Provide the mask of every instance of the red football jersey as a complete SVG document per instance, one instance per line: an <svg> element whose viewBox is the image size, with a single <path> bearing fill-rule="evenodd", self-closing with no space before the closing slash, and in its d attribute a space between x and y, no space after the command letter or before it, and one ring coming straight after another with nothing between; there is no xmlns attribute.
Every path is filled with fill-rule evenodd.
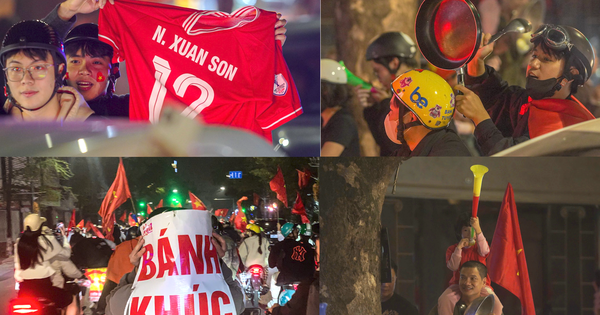
<svg viewBox="0 0 600 315"><path fill-rule="evenodd" d="M130 119L157 122L163 107L184 103L182 115L192 117L201 116L206 123L232 126L249 130L271 141L271 130L302 114L299 97L292 77L282 55L281 46L274 38L274 25L277 20L276 13L249 6L241 8L231 14L217 11L202 11L162 4L127 0L120 0L113 5L107 4L99 13L99 38L112 46L115 52L113 62L126 61L130 92Z"/></svg>

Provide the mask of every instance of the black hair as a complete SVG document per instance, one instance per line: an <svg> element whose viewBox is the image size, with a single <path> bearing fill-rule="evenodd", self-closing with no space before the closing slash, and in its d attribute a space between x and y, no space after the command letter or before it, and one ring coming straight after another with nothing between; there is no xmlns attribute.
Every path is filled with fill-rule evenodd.
<svg viewBox="0 0 600 315"><path fill-rule="evenodd" d="M464 268L477 268L478 271L480 275L481 279L485 280L487 276L487 271L488 273L487 267L482 263L481 262L472 260L473 261L468 261L463 264L460 268L460 272Z"/></svg>
<svg viewBox="0 0 600 315"><path fill-rule="evenodd" d="M321 80L321 104L323 109L326 108L339 106L346 107L354 96L353 90L350 85L344 84L340 84L332 83L327 81Z"/></svg>
<svg viewBox="0 0 600 315"><path fill-rule="evenodd" d="M386 68L393 74L396 75L402 64L406 64L408 67L413 68L417 68L418 64L415 58L406 58L398 56L384 56L386 57L382 57L373 59L373 61L382 65ZM389 63L393 61L394 58L398 58L399 62L399 64L397 69L390 69L389 67ZM396 71L391 71L394 70Z"/></svg>
<svg viewBox="0 0 600 315"><path fill-rule="evenodd" d="M532 42L535 48L539 47L544 53L548 55L557 60L565 59L565 65L563 71L563 76L569 80L573 80L570 90L570 94L576 94L579 86L585 83L582 73L586 72L584 65L579 62L574 58L572 57L572 53L567 49L559 51L553 49L546 44L541 36L537 36L539 37L533 39ZM570 69L572 67L576 68L579 72L578 76L571 74ZM577 49L573 47L572 49Z"/></svg>
<svg viewBox="0 0 600 315"><path fill-rule="evenodd" d="M470 227L471 225L470 223L471 213L467 211L460 213L454 227L457 239L459 241L463 238L462 235L462 227L465 226Z"/></svg>
<svg viewBox="0 0 600 315"><path fill-rule="evenodd" d="M21 53L27 57L35 60L39 60L48 61L48 55L52 56L51 52L50 51L43 49L25 48L23 49L17 50L13 50L8 52L2 56L2 64L3 64L5 68L7 65L6 61L11 57L12 57L20 53Z"/></svg>
<svg viewBox="0 0 600 315"><path fill-rule="evenodd" d="M393 259L391 261L391 269L395 271L393 272L397 275L395 276L398 276L398 271L397 273L398 268L397 265Z"/></svg>
<svg viewBox="0 0 600 315"><path fill-rule="evenodd" d="M37 264L42 264L43 260L42 252L43 254L47 251L39 246L39 237L43 237L46 244L48 244L51 249L53 249L52 243L42 234L42 230L41 228L36 231L31 231L31 228L28 226L22 234L18 242L17 249L19 258L20 268L23 270L30 269L28 268L33 267Z"/></svg>
<svg viewBox="0 0 600 315"><path fill-rule="evenodd" d="M265 237L264 233L263 232L257 233L255 231L251 230L246 230L249 231L251 236L255 236L255 235L259 237L259 243L258 252L261 254L263 254L262 249L262 245L263 237Z"/></svg>

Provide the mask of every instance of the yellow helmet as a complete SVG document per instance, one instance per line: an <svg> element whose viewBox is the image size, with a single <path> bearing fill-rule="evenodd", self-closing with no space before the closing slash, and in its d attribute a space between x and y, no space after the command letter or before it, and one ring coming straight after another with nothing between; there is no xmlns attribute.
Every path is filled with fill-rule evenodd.
<svg viewBox="0 0 600 315"><path fill-rule="evenodd" d="M391 87L394 96L417 116L420 122L426 127L433 130L437 130L447 127L453 116L455 108L455 96L451 87L443 78L431 71L418 69L408 71L401 75L392 82Z"/></svg>
<svg viewBox="0 0 600 315"><path fill-rule="evenodd" d="M249 224L246 226L246 230L250 230L256 232L254 233L260 234L261 230L261 229L258 225L254 224Z"/></svg>

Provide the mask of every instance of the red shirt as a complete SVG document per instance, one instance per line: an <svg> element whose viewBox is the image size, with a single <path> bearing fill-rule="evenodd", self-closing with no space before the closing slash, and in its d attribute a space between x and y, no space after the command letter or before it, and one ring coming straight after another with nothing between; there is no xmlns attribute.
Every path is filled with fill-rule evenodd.
<svg viewBox="0 0 600 315"><path fill-rule="evenodd" d="M270 141L272 130L298 116L302 113L299 97L291 75L283 58L280 44L274 40L274 25L277 20L276 13L248 6L240 9L230 14L216 11L202 11L168 5L128 0L121 0L116 4L107 6L99 13L99 38L112 46L115 52L113 62L126 61L130 90L130 119L157 122L163 107L181 104L183 116L192 117L201 116L205 123L231 126L249 130Z"/></svg>

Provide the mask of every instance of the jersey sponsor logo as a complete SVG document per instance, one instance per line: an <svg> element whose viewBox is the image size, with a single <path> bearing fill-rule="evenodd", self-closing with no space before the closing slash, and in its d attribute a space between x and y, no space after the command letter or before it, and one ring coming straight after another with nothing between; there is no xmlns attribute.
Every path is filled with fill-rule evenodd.
<svg viewBox="0 0 600 315"><path fill-rule="evenodd" d="M259 17L260 13L255 7L247 6L239 9L232 13L231 14L219 11L200 11L194 12L183 22L182 26L186 33L193 36L208 33L222 31L244 26L244 25L252 22ZM211 19L209 23L204 23L200 20L205 16L221 18L217 20Z"/></svg>
<svg viewBox="0 0 600 315"><path fill-rule="evenodd" d="M293 253L291 258L294 260L301 262L303 262L305 259L306 249L301 246L297 246L293 248Z"/></svg>
<svg viewBox="0 0 600 315"><path fill-rule="evenodd" d="M287 93L288 87L288 83L285 79L281 73L275 75L274 85L273 94L277 96L283 96Z"/></svg>

